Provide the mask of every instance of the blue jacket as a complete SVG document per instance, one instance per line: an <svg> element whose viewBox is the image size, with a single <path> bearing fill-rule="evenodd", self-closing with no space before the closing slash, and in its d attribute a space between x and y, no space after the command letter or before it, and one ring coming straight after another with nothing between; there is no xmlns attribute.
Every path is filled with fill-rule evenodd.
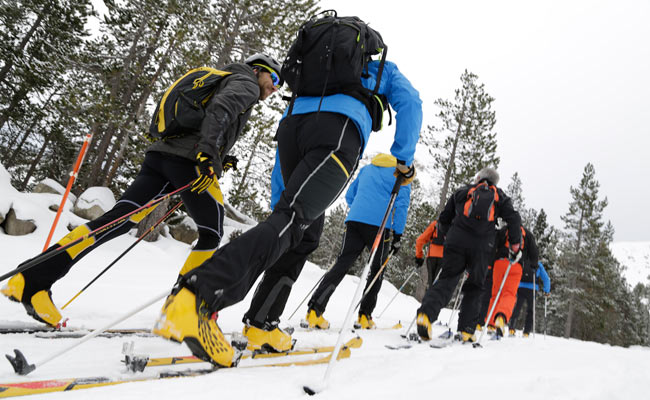
<svg viewBox="0 0 650 400"><path fill-rule="evenodd" d="M387 154L379 154L373 158L372 163L360 169L357 177L350 185L345 197L350 209L345 222L354 221L376 226L380 226L390 200L391 192L395 182L394 174L396 163L396 158ZM406 223L410 198L411 184L401 187L386 225L386 229L392 229L397 234L402 234Z"/></svg>
<svg viewBox="0 0 650 400"><path fill-rule="evenodd" d="M550 279L542 263L538 261L538 267L536 271L536 280L541 278L543 285L543 290L545 293L549 293L551 288L551 284ZM533 289L533 282L527 282L521 281L518 287L522 288ZM540 286L535 282L535 290L538 291Z"/></svg>
<svg viewBox="0 0 650 400"><path fill-rule="evenodd" d="M276 149L275 163L272 170L271 181L271 199L270 206L273 211L275 205L279 200L281 195L285 188L281 171L280 161L279 154Z"/></svg>
<svg viewBox="0 0 650 400"><path fill-rule="evenodd" d="M396 128L394 140L390 150L391 154L400 160L405 161L406 165L412 165L416 144L418 140L422 123L422 104L418 92L392 62L386 61L384 67L378 92L386 96L391 107L395 110ZM302 114L315 112L319 110L325 112L333 112L345 115L354 121L360 133L362 144L362 155L370 134L372 123L370 115L362 102L350 96L342 94L337 94L323 97L321 102L321 97L313 97L305 96L295 98L292 114ZM369 77L362 79L363 86L371 90L375 87L379 61L371 61L368 65ZM288 107L283 116L284 119L288 111Z"/></svg>

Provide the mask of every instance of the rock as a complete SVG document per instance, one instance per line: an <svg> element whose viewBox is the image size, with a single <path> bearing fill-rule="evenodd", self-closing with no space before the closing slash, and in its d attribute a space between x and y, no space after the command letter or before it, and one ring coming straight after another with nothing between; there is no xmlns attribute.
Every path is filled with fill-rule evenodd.
<svg viewBox="0 0 650 400"><path fill-rule="evenodd" d="M11 235L16 236L24 235L32 233L36 228L36 226L32 220L22 220L18 219L15 212L13 208L9 210L9 211L2 225L7 235Z"/></svg>
<svg viewBox="0 0 650 400"><path fill-rule="evenodd" d="M50 178L46 178L37 184L32 191L34 193L46 193L59 194L61 195L65 193L65 188L56 181ZM68 199L74 203L78 198L72 193L68 193Z"/></svg>
<svg viewBox="0 0 650 400"><path fill-rule="evenodd" d="M177 240L188 244L192 244L199 236L197 227L193 220L189 217L185 217L179 224L169 226L169 230L172 237Z"/></svg>
<svg viewBox="0 0 650 400"><path fill-rule="evenodd" d="M107 187L90 187L79 196L73 209L73 213L78 216L90 220L94 220L112 208L116 202L112 192Z"/></svg>

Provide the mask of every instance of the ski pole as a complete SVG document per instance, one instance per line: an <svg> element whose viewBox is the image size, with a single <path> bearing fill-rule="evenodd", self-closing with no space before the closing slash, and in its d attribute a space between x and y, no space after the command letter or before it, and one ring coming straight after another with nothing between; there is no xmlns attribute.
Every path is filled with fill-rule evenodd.
<svg viewBox="0 0 650 400"><path fill-rule="evenodd" d="M535 274L533 277L533 321L532 332L533 338L535 338L536 324L536 296L537 288L535 282Z"/></svg>
<svg viewBox="0 0 650 400"><path fill-rule="evenodd" d="M500 297L500 295L504 286L510 270L513 264L519 261L521 257L522 253L520 250L514 260L509 260L509 263L501 283L493 304L489 311L488 316L486 321L491 321L492 315L495 309ZM483 329L479 338L477 342L473 343L473 347L480 347L480 343L487 329Z"/></svg>
<svg viewBox="0 0 650 400"><path fill-rule="evenodd" d="M388 255L386 259L364 292L360 300L356 306L355 309L357 309L366 297L373 286L385 268L387 266L388 262L394 253L392 250Z"/></svg>
<svg viewBox="0 0 650 400"><path fill-rule="evenodd" d="M353 313L355 309L355 305L360 298L363 290L363 283L369 274L370 267L375 257L383 236L383 232L401 186L404 179L402 175L398 175L394 186L391 192L390 200L381 224L377 232L370 254L369 259L364 268L356 290L342 326L339 332L338 338L322 381L319 387L304 385L303 389L307 394L312 395L326 388L328 383L331 372L336 362L343 343L343 334L346 328L351 322Z"/></svg>
<svg viewBox="0 0 650 400"><path fill-rule="evenodd" d="M452 337L451 323L457 308L462 291L463 286L469 274L467 271L463 275L462 279L458 288L458 292L456 297L454 303L447 326L448 326L448 331L440 335L441 338L446 338L448 339Z"/></svg>
<svg viewBox="0 0 650 400"><path fill-rule="evenodd" d="M417 271L417 269L414 269L411 273L406 279L395 294L391 299L383 310L378 316L378 318L381 318L384 313L390 305L395 299L400 292L401 294L402 289L404 288L411 278Z"/></svg>
<svg viewBox="0 0 650 400"><path fill-rule="evenodd" d="M52 238L67 199L73 184L77 177L78 172L85 157L87 149L92 139L93 135L94 134L90 133L84 137L83 143L72 171L70 172L70 176L64 193L51 228L44 246L43 251L46 251Z"/></svg>
<svg viewBox="0 0 650 400"><path fill-rule="evenodd" d="M320 278L311 289L299 304L293 312L289 317L288 320L291 320L292 318L298 310L307 299L318 286L320 283L324 278L327 273L327 272L320 277Z"/></svg>
<svg viewBox="0 0 650 400"><path fill-rule="evenodd" d="M546 305L547 301L545 300L548 300L548 296L544 295L544 340L546 340Z"/></svg>
<svg viewBox="0 0 650 400"><path fill-rule="evenodd" d="M146 204L88 233L72 241L65 245L44 253L42 253L26 261L11 271L1 276L0 277L0 282L12 276L22 272L59 254L71 247L76 245L89 238L94 237L126 221L131 216L143 210L153 206L176 194L178 194L190 188L192 183L191 182L184 186L157 199L152 200Z"/></svg>
<svg viewBox="0 0 650 400"><path fill-rule="evenodd" d="M112 262L93 279L85 286L60 309L62 310L66 308L66 307L82 293L114 265L124 256L149 234L155 230L155 228L168 218L171 214L179 208L184 203L180 201L161 218L146 231L132 244L123 252Z"/></svg>
<svg viewBox="0 0 650 400"><path fill-rule="evenodd" d="M73 349L85 342L99 335L110 328L127 319L146 308L164 298L170 293L168 289L142 305L137 307L100 328L95 330L76 341L69 346L52 354L33 364L29 364L21 351L17 349L14 349L15 357L9 355L5 355L14 369L15 372L21 375L26 375L48 362Z"/></svg>

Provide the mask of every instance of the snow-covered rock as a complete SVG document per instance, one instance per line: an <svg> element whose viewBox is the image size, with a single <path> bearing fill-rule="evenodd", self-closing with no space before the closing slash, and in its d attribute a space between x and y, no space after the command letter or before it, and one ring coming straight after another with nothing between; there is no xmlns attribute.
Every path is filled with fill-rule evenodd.
<svg viewBox="0 0 650 400"><path fill-rule="evenodd" d="M35 231L36 227L35 223L31 220L24 220L17 218L15 211L12 209L10 209L3 223L3 227L6 234L14 236L19 236L29 234Z"/></svg>
<svg viewBox="0 0 650 400"><path fill-rule="evenodd" d="M112 208L117 203L112 192L107 187L90 187L80 195L75 204L73 211L76 215L89 220L94 220Z"/></svg>
<svg viewBox="0 0 650 400"><path fill-rule="evenodd" d="M65 191L65 187L55 180L54 179L46 178L41 181L36 185L32 191L34 193L48 193L64 195ZM76 202L77 198L73 193L69 193L68 198L72 203Z"/></svg>
<svg viewBox="0 0 650 400"><path fill-rule="evenodd" d="M198 228L195 222L194 222L190 217L186 216L177 224L169 226L169 231L172 237L177 240L188 244L192 244L198 237Z"/></svg>

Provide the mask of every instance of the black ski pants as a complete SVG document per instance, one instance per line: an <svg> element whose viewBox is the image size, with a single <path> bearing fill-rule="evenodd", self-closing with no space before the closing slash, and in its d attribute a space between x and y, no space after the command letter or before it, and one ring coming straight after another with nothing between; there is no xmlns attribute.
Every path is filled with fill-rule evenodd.
<svg viewBox="0 0 650 400"><path fill-rule="evenodd" d="M354 122L342 114L321 112L288 116L281 121L276 135L280 161L285 188L271 215L267 219L216 251L212 257L192 272L189 283L196 293L215 311L234 304L242 300L260 275L274 264L288 250L296 247L302 242L305 230L324 213L327 208L338 198L350 179L359 159L361 148L361 138Z"/></svg>
<svg viewBox="0 0 650 400"><path fill-rule="evenodd" d="M533 319L533 308L534 306L533 289L519 287L517 293L517 301L513 311L509 325L512 329L516 329L517 321L519 314L524 306L526 304L526 314L523 333L529 333L532 331Z"/></svg>
<svg viewBox="0 0 650 400"><path fill-rule="evenodd" d="M265 273L255 292L248 311L244 315L243 322L262 329L274 327L278 325L292 289L293 285L299 276L309 255L317 249L323 228L324 214L319 217L305 230L302 241L295 247L283 254Z"/></svg>
<svg viewBox="0 0 650 400"><path fill-rule="evenodd" d="M442 264L442 258L438 257L426 257L427 275L427 288L429 288L433 283L441 270Z"/></svg>
<svg viewBox="0 0 650 400"><path fill-rule="evenodd" d="M335 264L324 276L321 282L308 303L310 309L314 309L318 315L323 313L331 296L341 281L365 248L371 249L378 232L378 227L376 226L354 221L347 221L342 248ZM373 261L364 292L365 293L387 257L390 247L390 229L384 229L381 244ZM361 302L359 313L370 317L376 305L377 295L381 287L384 275L383 271Z"/></svg>
<svg viewBox="0 0 650 400"><path fill-rule="evenodd" d="M148 152L136 178L116 203L113 208L98 218L78 227L56 244L50 247L47 251L51 251L59 247L66 241L74 240L86 233L109 223L157 198L186 185L198 177L198 171L193 161L176 156L158 152ZM23 272L26 282L23 298L30 299L35 292L49 289L54 282L66 275L74 264L98 246L127 232L152 211L153 207L135 214L120 224L91 238L87 239L65 251ZM218 183L214 183L209 189L198 195L187 190L180 194L188 213L198 226L199 240L193 251L202 251L213 252L218 246L221 239L224 212L222 195Z"/></svg>
<svg viewBox="0 0 650 400"><path fill-rule="evenodd" d="M483 249L487 246L468 248L447 244L444 249L441 274L437 282L427 289L418 313L425 313L432 323L438 318L440 310L449 302L457 285L463 274L467 271L469 275L462 288L463 296L460 307L457 330L469 333L474 333L479 311L479 299L482 292L488 265L489 253Z"/></svg>

